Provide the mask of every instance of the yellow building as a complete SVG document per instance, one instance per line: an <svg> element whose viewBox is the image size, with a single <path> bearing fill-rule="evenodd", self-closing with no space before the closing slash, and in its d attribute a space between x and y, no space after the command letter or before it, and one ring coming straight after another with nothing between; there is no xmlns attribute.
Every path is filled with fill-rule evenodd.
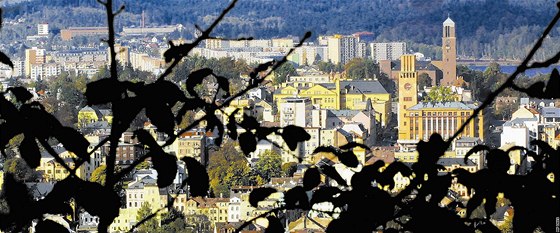
<svg viewBox="0 0 560 233"><path fill-rule="evenodd" d="M323 109L330 109L339 110L343 109L356 110L364 110L369 102L378 114L375 118L383 125L387 124L389 117L391 104L390 95L378 81L370 80L355 81L353 80L342 80L335 78L332 82L326 83L300 82L284 83L277 87L274 93L273 98L274 102L278 104L279 99L294 97L309 98L312 104L318 106Z"/></svg>
<svg viewBox="0 0 560 233"><path fill-rule="evenodd" d="M478 106L478 103L458 102L427 102L419 103L418 99L417 74L415 70L415 59L414 55L403 55L401 58L401 71L399 75L398 85L399 91L398 126L398 139L400 144L414 144L420 140L428 140L432 133L438 133L445 139L450 138L473 113ZM460 136L471 137L477 137L484 141L484 134L485 124L483 114L479 114L474 120L470 122Z"/></svg>
<svg viewBox="0 0 560 233"><path fill-rule="evenodd" d="M60 164L46 151L41 154L40 164L35 170L41 174L44 181L57 181L65 179L69 175L69 171L68 171ZM73 159L78 158L73 153L67 150L61 146L57 146L52 149L64 160L64 161L70 168L74 168L75 164ZM76 174L79 178L87 180L86 173L86 166L81 166L76 170Z"/></svg>
<svg viewBox="0 0 560 233"><path fill-rule="evenodd" d="M207 216L213 227L217 222L228 222L228 212L229 198L207 198L195 197L186 201L186 205L184 213L186 215L203 215Z"/></svg>
<svg viewBox="0 0 560 233"><path fill-rule="evenodd" d="M167 193L160 193L160 190L157 185L157 180L150 175L138 175L135 181L131 182L125 190L126 208L121 208L119 216L113 220L113 222L109 228L111 232L126 232L137 223L137 214L143 204L146 202L150 204L150 208L153 212L167 205ZM163 210L156 217L159 221L162 215L167 211ZM145 169L140 171L146 171ZM139 172L143 174L145 173Z"/></svg>
<svg viewBox="0 0 560 233"><path fill-rule="evenodd" d="M85 107L81 109L78 113L78 127L82 127L88 124L99 121L105 121L111 123L113 117L110 109L99 109L95 107L93 107L85 106Z"/></svg>

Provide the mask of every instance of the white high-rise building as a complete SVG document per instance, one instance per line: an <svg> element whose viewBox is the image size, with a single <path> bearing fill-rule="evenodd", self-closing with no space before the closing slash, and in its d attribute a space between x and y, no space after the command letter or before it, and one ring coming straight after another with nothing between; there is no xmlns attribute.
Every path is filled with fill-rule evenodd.
<svg viewBox="0 0 560 233"><path fill-rule="evenodd" d="M312 119L311 114L312 106L310 98L300 98L294 97L292 98L284 98L279 101L280 125L282 127L289 125L293 125L302 127L306 127L311 125L311 121Z"/></svg>
<svg viewBox="0 0 560 233"><path fill-rule="evenodd" d="M406 43L402 42L390 42L386 43L371 43L370 46L370 52L372 59L376 61L385 60L399 60L402 55L406 53Z"/></svg>
<svg viewBox="0 0 560 233"><path fill-rule="evenodd" d="M334 35L327 38L328 48L327 47L328 53L328 59L334 64L340 63L345 64L354 58L361 57L359 56L366 53L359 52L360 48L359 42L359 38L351 36L338 35Z"/></svg>

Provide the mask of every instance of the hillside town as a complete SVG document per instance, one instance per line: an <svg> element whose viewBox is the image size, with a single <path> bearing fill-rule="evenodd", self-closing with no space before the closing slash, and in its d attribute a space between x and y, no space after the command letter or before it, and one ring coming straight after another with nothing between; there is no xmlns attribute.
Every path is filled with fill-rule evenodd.
<svg viewBox="0 0 560 233"><path fill-rule="evenodd" d="M324 35L295 49L288 57L289 72L272 74L268 82L231 102L228 107L214 113L224 124L233 119L241 123L249 116L257 120L259 125L270 127L302 126L310 136L310 140L298 144L297 150L290 150L280 135L272 134L257 142L255 151L245 156L238 142L226 137L221 148L214 146L219 132L206 130L208 122L202 121L194 128L179 135L164 151L179 158L190 157L206 166L210 177L210 197L192 197L182 183L189 175L182 160L178 160L178 171L171 187L159 188L157 184L158 174L149 160L141 163L119 184L121 201L120 215L110 224L109 232L128 232L147 214L162 208L154 219L153 229L143 228L148 232L157 232L158 228L176 232L233 232L245 222L279 206L285 200L281 192L302 184L303 175L308 168L325 164L333 165L348 184L356 170L343 166L337 157L329 153L314 151L319 146L340 147L354 141L370 148L353 147L361 167L383 161L386 165L396 161L409 165L418 161L417 143L421 140L427 141L436 132L445 140L451 138L466 120L474 114L482 99L481 89L458 70L456 24L449 16L441 25L441 61L410 50L405 42L374 42L371 33L361 32L350 35ZM110 61L107 45L93 39L107 34L107 27L67 27L55 36L46 22L36 25L37 33L9 46L27 45L20 56L11 56L15 69L5 66L0 69L0 91L23 83L33 95L33 99L54 110L66 109L57 116L69 118L66 122L86 136L91 149L110 135L113 115L110 107L90 106L66 93L66 84L46 85L53 80L67 80L75 86L107 76L107 66ZM486 167L486 151L480 151L467 156L469 149L481 144L493 145L504 150L518 146L537 149L530 142L535 139L543 140L554 148L560 146L560 101L521 96L499 96L491 109L485 109L470 122L437 163L445 168L445 173L461 168L473 173ZM163 73L167 66L163 54L173 44L189 42L181 37L182 25L141 27L124 27L117 35L116 58L122 71L128 69L129 80L146 81ZM282 58L298 42L298 38L283 38L240 40L212 38L192 50L190 56L211 61L242 61L249 66ZM5 158L0 165L0 184L5 173L17 170L37 201L44 198L57 182L68 177L68 171L47 151L42 152L39 166L33 170L27 168L15 149L13 158ZM312 211L286 210L281 213L286 232L324 232L338 210L328 203L315 203ZM148 119L141 119L122 135L117 146L116 162L118 169L125 169L147 152L132 133L133 129L145 129L162 145L168 138ZM103 183L109 145L96 148L89 161L78 168L75 173L80 179ZM98 217L76 207L72 217L51 216L53 220L77 232L97 232ZM511 164L507 174L524 174L531 170L532 159L520 150L509 152ZM468 201L474 193L455 181L440 205ZM501 206L490 218L497 227L510 225L514 210L502 195L499 200ZM249 201L250 191L260 187L272 187L280 191L254 206ZM383 188L392 195L398 193L409 185L410 178L399 173L394 178L395 186ZM73 169L75 155L60 144L51 147ZM257 219L240 232L263 232L267 225L266 219ZM190 119L183 119L187 125L207 114L202 110L188 114ZM337 187L338 182L328 177L321 177L321 185ZM199 89L210 92L216 89L216 83L206 81ZM247 74L239 74L235 78L241 87L248 82ZM454 208L458 216L466 217L466 206ZM183 90L185 80L174 80ZM3 22L7 25L23 22Z"/></svg>

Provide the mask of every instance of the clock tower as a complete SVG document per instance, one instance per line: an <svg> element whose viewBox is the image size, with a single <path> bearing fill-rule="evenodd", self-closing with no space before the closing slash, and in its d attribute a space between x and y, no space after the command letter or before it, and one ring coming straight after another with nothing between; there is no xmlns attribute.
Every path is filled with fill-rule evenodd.
<svg viewBox="0 0 560 233"><path fill-rule="evenodd" d="M443 74L443 78L440 83L440 85L445 86L451 86L455 82L457 74L456 69L457 65L456 58L457 57L456 46L455 23L448 17L443 23L442 46L442 65L441 69Z"/></svg>
<svg viewBox="0 0 560 233"><path fill-rule="evenodd" d="M418 103L418 98L417 81L418 73L415 68L416 56L407 54L401 56L401 68L399 73L398 86L398 119L399 133L398 140L406 140L410 139L408 134L405 132L410 132L407 130L403 130L410 126L405 117L406 109L410 108Z"/></svg>

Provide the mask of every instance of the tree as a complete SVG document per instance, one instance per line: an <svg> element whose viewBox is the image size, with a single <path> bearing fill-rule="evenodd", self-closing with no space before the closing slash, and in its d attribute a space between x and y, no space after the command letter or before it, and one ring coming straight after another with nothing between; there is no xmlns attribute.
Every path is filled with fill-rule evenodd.
<svg viewBox="0 0 560 233"><path fill-rule="evenodd" d="M36 181L39 177L39 176L34 170L30 168L22 158L16 157L11 157L13 158L9 158L4 161L4 170L5 172L13 174L14 178L21 181L30 182Z"/></svg>
<svg viewBox="0 0 560 233"><path fill-rule="evenodd" d="M283 163L281 167L283 175L287 177L292 177L293 175L297 170L297 166L298 164L294 162L290 162L288 163Z"/></svg>
<svg viewBox="0 0 560 233"><path fill-rule="evenodd" d="M321 71L325 73L338 72L336 73L344 71L344 66L340 63L335 65L329 61L325 62L326 61L319 61L317 64L317 68Z"/></svg>
<svg viewBox="0 0 560 233"><path fill-rule="evenodd" d="M282 174L282 160L281 156L277 153L271 150L267 150L259 154L259 159L255 165L253 169L258 176L262 179L262 182L269 182L272 177L280 177Z"/></svg>
<svg viewBox="0 0 560 233"><path fill-rule="evenodd" d="M232 186L243 185L251 185L255 184L255 177L251 171L246 159L236 148L236 144L232 141L226 141L219 150L211 153L208 165L208 173L210 180L210 185L215 196L229 197L229 191Z"/></svg>
<svg viewBox="0 0 560 233"><path fill-rule="evenodd" d="M138 227L138 232L141 233L149 233L157 231L159 227L158 220L155 218L151 218ZM143 220L152 214L151 204L147 201L144 201L137 213L137 217L136 218L137 222L139 222Z"/></svg>
<svg viewBox="0 0 560 233"><path fill-rule="evenodd" d="M380 74L378 65L374 63L374 61L370 59L358 58L354 58L347 63L344 67L345 72L347 77L351 79L358 80L370 79L377 78Z"/></svg>
<svg viewBox="0 0 560 233"><path fill-rule="evenodd" d="M282 83L286 81L288 76L290 76L297 75L296 70L291 62L286 62L288 63L285 63L277 69L274 73L273 84L278 84Z"/></svg>
<svg viewBox="0 0 560 233"><path fill-rule="evenodd" d="M424 88L425 87L431 87L432 85L432 80L430 76L426 73L423 73L418 76L418 85L420 89Z"/></svg>
<svg viewBox="0 0 560 233"><path fill-rule="evenodd" d="M106 165L102 165L98 167L92 172L91 178L90 176L90 181L98 183L102 185L104 185L106 180Z"/></svg>
<svg viewBox="0 0 560 233"><path fill-rule="evenodd" d="M423 102L430 102L435 103L448 102L455 101L455 96L450 87L436 86L438 87L433 87L424 98Z"/></svg>

